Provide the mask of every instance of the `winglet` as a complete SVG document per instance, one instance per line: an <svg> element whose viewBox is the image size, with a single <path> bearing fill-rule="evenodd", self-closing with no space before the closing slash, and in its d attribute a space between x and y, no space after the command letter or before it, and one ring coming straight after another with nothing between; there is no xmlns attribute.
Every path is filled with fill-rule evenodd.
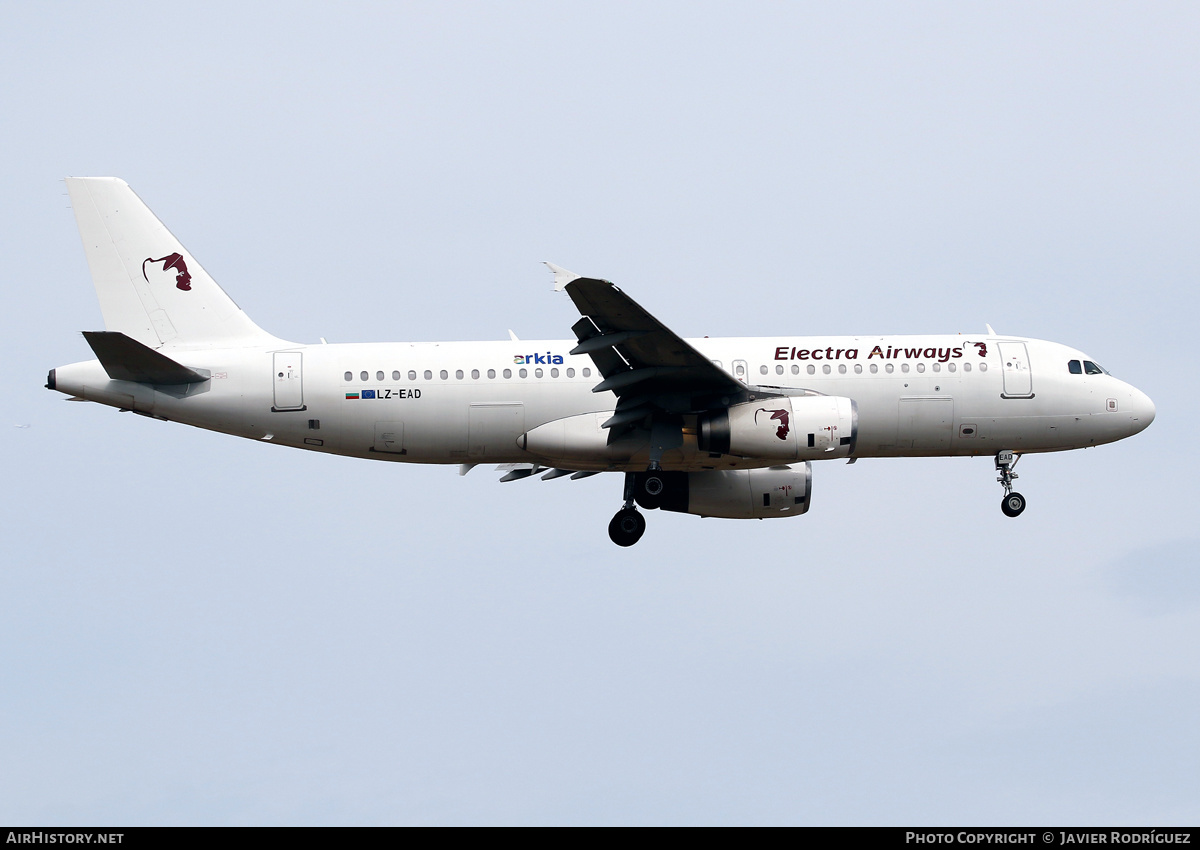
<svg viewBox="0 0 1200 850"><path fill-rule="evenodd" d="M582 276L549 262L544 262L554 275L554 291L563 291L566 285Z"/></svg>
<svg viewBox="0 0 1200 850"><path fill-rule="evenodd" d="M989 335L992 336L996 336L996 333L990 324L985 323L985 326Z"/></svg>

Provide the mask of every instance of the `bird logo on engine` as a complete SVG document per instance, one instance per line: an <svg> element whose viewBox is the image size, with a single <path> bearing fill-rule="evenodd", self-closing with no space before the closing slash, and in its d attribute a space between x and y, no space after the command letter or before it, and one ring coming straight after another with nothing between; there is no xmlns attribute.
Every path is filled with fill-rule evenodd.
<svg viewBox="0 0 1200 850"><path fill-rule="evenodd" d="M785 442L790 430L790 417L788 411L784 409L771 410L765 408L761 408L755 411L755 423L758 424L758 417L760 413L770 413L770 421L779 421L779 426L776 431L777 438Z"/></svg>

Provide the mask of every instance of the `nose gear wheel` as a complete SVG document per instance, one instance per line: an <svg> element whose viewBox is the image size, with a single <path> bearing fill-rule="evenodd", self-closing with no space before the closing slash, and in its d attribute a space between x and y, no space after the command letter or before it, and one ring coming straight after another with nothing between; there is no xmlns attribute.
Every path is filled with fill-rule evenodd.
<svg viewBox="0 0 1200 850"><path fill-rule="evenodd" d="M1022 495L1013 491L1012 483L1018 476L1013 470L1021 455L1009 450L997 452L995 460L996 469L999 473L997 480L1003 486L1005 494L1002 500L1001 507L1003 513L1009 517L1019 516L1026 508L1026 500Z"/></svg>
<svg viewBox="0 0 1200 850"><path fill-rule="evenodd" d="M1019 515L1024 511L1026 504L1024 497L1018 493L1012 492L1005 496L1002 501L1001 506L1002 511L1006 516L1015 517Z"/></svg>

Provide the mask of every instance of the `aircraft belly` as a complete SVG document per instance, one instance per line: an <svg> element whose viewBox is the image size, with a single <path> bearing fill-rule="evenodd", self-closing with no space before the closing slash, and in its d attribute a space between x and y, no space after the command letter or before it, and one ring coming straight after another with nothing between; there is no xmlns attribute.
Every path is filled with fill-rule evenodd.
<svg viewBox="0 0 1200 850"><path fill-rule="evenodd" d="M478 463L523 462L530 457L517 446L517 439L531 426L589 409L602 409L607 397L590 394L590 386L543 385L523 382L483 385L444 385L436 383L422 385L420 399L348 402L360 416L355 431L363 435L361 441L380 451L376 443L377 422L403 423L403 450L378 459L431 463L455 463L468 461ZM400 430L392 426L389 433Z"/></svg>
<svg viewBox="0 0 1200 850"><path fill-rule="evenodd" d="M478 462L501 457L508 458L518 456L517 440L525 431L524 405L520 403L504 402L474 402L469 405L468 418L468 455L471 460Z"/></svg>
<svg viewBox="0 0 1200 850"><path fill-rule="evenodd" d="M943 454L949 452L954 424L954 400L947 397L901 397L898 403L897 432L896 443L898 447Z"/></svg>

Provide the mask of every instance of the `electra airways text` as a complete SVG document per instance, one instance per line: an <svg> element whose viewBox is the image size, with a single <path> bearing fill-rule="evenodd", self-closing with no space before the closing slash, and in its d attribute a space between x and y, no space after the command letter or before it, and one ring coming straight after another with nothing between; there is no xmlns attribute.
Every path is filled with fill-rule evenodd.
<svg viewBox="0 0 1200 850"><path fill-rule="evenodd" d="M499 464L507 482L540 473L543 479L623 472L623 505L609 524L610 538L621 547L637 543L646 528L642 508L738 519L788 517L807 513L812 499L812 461L882 457L994 456L1005 515L1018 516L1027 502L1011 487L1020 455L1091 447L1137 434L1152 422L1156 408L1144 393L1107 373L1090 356L1059 343L996 334L954 335L682 339L609 281L576 275L550 263L555 290L566 291L579 313L573 340L302 345L276 338L253 323L121 179L69 178L66 182L107 330L83 333L97 359L51 369L46 387L82 399L160 419L297 448L383 461L458 465L463 474L478 464Z"/></svg>

